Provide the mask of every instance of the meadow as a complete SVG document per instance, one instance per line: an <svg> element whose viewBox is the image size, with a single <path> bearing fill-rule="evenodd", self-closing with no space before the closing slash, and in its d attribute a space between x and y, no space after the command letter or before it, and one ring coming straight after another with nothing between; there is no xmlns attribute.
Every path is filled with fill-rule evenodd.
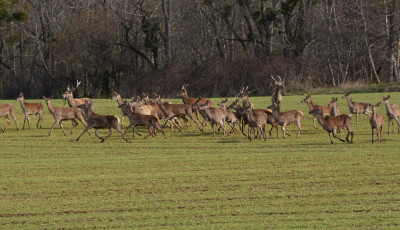
<svg viewBox="0 0 400 230"><path fill-rule="evenodd" d="M202 134L195 125L180 132L166 130L167 140L160 135L144 140L139 137L132 138L132 132L127 135L131 143L126 143L117 131L103 143L93 135L83 135L79 142L74 141L83 130L81 123L70 135L71 122L65 121L66 137L57 125L49 138L48 134L54 121L43 100L27 100L27 102L41 102L44 106L44 120L42 130L35 127L37 116L31 116L31 129L22 130L23 118L20 105L15 101L0 101L14 104L20 130L16 131L12 120L6 133L0 133L0 229L59 229L110 228L171 229L262 229L312 228L337 229L398 229L400 224L400 133L387 134L387 120L385 106L380 106L378 111L385 116L383 144L371 143L371 130L367 115L360 115L360 122L357 126L353 115L354 144L348 144L336 140L331 144L327 133L317 123L318 129L312 128L312 119L305 104L300 103L304 96L283 96L282 110L298 109L304 112L301 137L296 139L297 128L292 124L286 128L293 136L285 139L276 137L276 131L266 140L249 140L239 133L224 137L221 131L214 139L209 125ZM109 99L95 99L96 113L122 116L116 102ZM343 114L348 112L347 102L338 95L312 95L314 104L327 105L333 96L339 97L338 105ZM381 101L384 93L352 94L353 101L375 103ZM257 109L270 105L271 97L249 97ZM391 93L391 103L400 104L400 93ZM62 106L64 101L53 99L53 105ZM0 117L0 125L4 127L5 119ZM215 106L222 98L213 98ZM182 103L180 99L172 99L167 101ZM342 131L339 136L344 137L347 131ZM139 129L140 133L145 134L147 130ZM124 125L128 125L128 119L124 118ZM106 135L107 131L102 130L99 134Z"/></svg>

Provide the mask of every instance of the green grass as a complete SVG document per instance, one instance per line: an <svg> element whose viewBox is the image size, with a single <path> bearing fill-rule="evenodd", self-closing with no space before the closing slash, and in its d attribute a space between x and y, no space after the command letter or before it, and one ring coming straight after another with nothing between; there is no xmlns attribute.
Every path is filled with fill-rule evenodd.
<svg viewBox="0 0 400 230"><path fill-rule="evenodd" d="M81 123L73 134L64 136L58 126L48 137L49 129L54 121L43 100L39 100L45 105L44 129L33 127L38 118L31 116L31 129L16 131L12 121L6 133L0 133L0 228L5 229L71 229L93 228L218 229L222 228L249 229L271 228L378 229L399 229L400 220L400 154L399 147L400 134L387 134L387 126L385 122L383 144L371 144L371 132L367 116L360 115L360 124L356 125L353 114L354 144L349 144L334 140L335 144L331 145L327 133L319 127L316 131L312 126L312 119L305 104L301 104L302 96L284 96L282 110L299 109L305 114L302 124L303 130L300 138L277 139L275 131L267 141L249 140L239 134L225 137L220 133L213 139L210 126L202 135L195 126L180 133L176 130L166 132L168 140L160 136L146 139L136 138L127 144L116 131L104 144L94 135L83 135L78 143L74 140L83 130ZM114 101L100 99L95 101L96 113L121 115ZM354 94L352 100L375 103L381 100L382 93ZM270 97L249 98L260 109L270 104ZM333 95L314 95L314 103L327 105ZM23 118L20 105L13 101L6 101L15 104L19 127L22 128ZM343 114L348 112L346 102L339 98L338 105ZM400 104L400 93L391 93L391 103ZM287 130L294 136L297 130L292 124ZM64 127L68 133L72 124L66 121ZM62 100L54 100L53 105L62 105ZM379 112L386 116L384 107L380 107ZM4 119L0 119L0 125L4 128ZM339 135L343 137L347 132L343 131ZM125 118L125 126L129 120Z"/></svg>

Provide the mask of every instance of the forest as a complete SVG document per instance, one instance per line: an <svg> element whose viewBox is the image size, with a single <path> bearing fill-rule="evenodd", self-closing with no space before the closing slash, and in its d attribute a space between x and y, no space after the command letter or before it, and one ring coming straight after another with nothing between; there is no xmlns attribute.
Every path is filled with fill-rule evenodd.
<svg viewBox="0 0 400 230"><path fill-rule="evenodd" d="M41 98L46 95L59 99L68 85L73 86L78 81L82 82L76 96L97 98L109 96L113 90L119 91L125 98L142 92L155 93L166 96L175 96L183 84L189 84L190 96L234 96L242 86L249 86L253 95L270 95L273 81L270 76L279 76L285 80L287 89L306 90L315 87L340 87L351 82L361 84L376 84L396 82L400 80L400 42L399 3L394 0L185 0L0 0L0 99L15 99L21 91L29 98Z"/></svg>

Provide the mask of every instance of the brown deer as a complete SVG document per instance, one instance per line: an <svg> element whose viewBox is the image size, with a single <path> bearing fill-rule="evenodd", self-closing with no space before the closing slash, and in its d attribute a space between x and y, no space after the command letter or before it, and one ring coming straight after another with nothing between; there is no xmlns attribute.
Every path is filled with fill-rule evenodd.
<svg viewBox="0 0 400 230"><path fill-rule="evenodd" d="M158 117L151 115L145 115L138 113L133 113L128 103L126 101L120 105L119 106L125 115L126 113L129 118L130 122L130 123L125 132L126 133L129 128L133 126L133 133L136 133L136 130L137 126L144 126L148 127L149 133L148 135L143 138L145 139L152 134L152 137L155 133L155 130L158 130L163 133L165 139L166 137L162 127L160 126Z"/></svg>
<svg viewBox="0 0 400 230"><path fill-rule="evenodd" d="M339 98L336 98L332 97L331 102L329 104L330 108L331 106L330 112L330 116L332 117L337 116L341 114L339 108L338 108L336 103L338 99Z"/></svg>
<svg viewBox="0 0 400 230"><path fill-rule="evenodd" d="M347 130L348 132L346 139L347 142L352 143L353 141L353 136L354 134L351 128L351 117L348 115L341 115L333 117L323 117L323 113L321 109L319 108L317 109L311 110L309 113L317 117L318 122L323 128L325 130L328 132L330 139L332 145L333 143L332 136L343 142L345 142L346 141L336 136L336 132L341 129L343 128ZM349 135L351 135L351 141L349 141Z"/></svg>
<svg viewBox="0 0 400 230"><path fill-rule="evenodd" d="M225 120L231 127L231 129L230 134L233 130L236 134L237 133L237 129L235 128L235 124L238 124L240 131L241 129L241 125L240 121L235 114L227 109L227 103L228 99L226 99L217 104L226 114L226 116Z"/></svg>
<svg viewBox="0 0 400 230"><path fill-rule="evenodd" d="M199 99L197 98L191 98L188 96L187 89L188 84L184 84L181 89L181 92L177 93L177 96L180 96L182 99L183 103L191 106L193 111L196 115L197 120L199 120L198 113L199 113L198 108L199 107L192 105ZM202 98L201 103L201 104L205 104L205 102L208 102L209 106L212 106L212 100L208 98Z"/></svg>
<svg viewBox="0 0 400 230"><path fill-rule="evenodd" d="M363 113L367 115L370 113L370 108L371 104L367 103L363 103L353 102L351 98L351 92L349 92L343 96L342 95L342 99L346 99L349 107L350 114L356 114L356 122L358 125L358 115L359 113Z"/></svg>
<svg viewBox="0 0 400 230"><path fill-rule="evenodd" d="M199 111L204 111L207 115L208 120L211 124L213 131L213 137L217 136L216 135L214 125L220 125L224 132L224 136L227 135L231 136L230 135L226 130L225 127L225 121L227 114L223 109L219 107L211 110L210 109L208 102L206 100L205 104L200 104L201 98L199 98L197 103L198 105Z"/></svg>
<svg viewBox="0 0 400 230"><path fill-rule="evenodd" d="M1 126L0 128L3 132L4 133L5 133L7 129L10 122L8 115L10 115L13 119L15 123L17 131L18 129L17 121L14 115L14 113L15 109L13 104L7 103L3 103L5 104L0 104L0 117L5 117L6 121L6 124L4 130Z"/></svg>
<svg viewBox="0 0 400 230"><path fill-rule="evenodd" d="M54 107L51 103L51 99L43 96L44 99L47 105L49 111L53 116L55 120L54 124L53 124L49 133L49 137L51 134L55 125L59 124L62 131L63 131L64 135L66 135L62 125L62 121L69 120L71 120L73 126L70 132L72 134L73 131L78 124L78 122L74 119L78 119L86 128L86 124L83 121L82 117L82 113L80 109L79 108L59 107Z"/></svg>
<svg viewBox="0 0 400 230"><path fill-rule="evenodd" d="M87 123L87 125L85 129L75 141L79 141L80 137L91 128L95 128L95 135L104 142L106 139L112 135L112 129L115 129L122 134L123 138L126 142L130 142L126 139L124 132L120 129L119 124L119 118L113 115L101 115L94 113L93 108L93 101L89 100L91 101L88 101L84 104L79 105L78 108L82 110L86 119ZM100 129L109 129L109 135L103 138L98 135L98 130Z"/></svg>
<svg viewBox="0 0 400 230"><path fill-rule="evenodd" d="M165 115L164 122L163 126L165 126L166 122L175 117L179 118L184 116L188 116L189 117L195 122L201 132L203 130L202 129L199 125L198 121L193 117L192 107L186 104L170 104L164 103L161 97L159 97L155 99L154 100L159 106ZM182 130L177 126L175 127L177 127L180 132Z"/></svg>
<svg viewBox="0 0 400 230"><path fill-rule="evenodd" d="M284 83L286 82L282 81L282 80L280 76L278 76L279 80L278 82L272 75L271 77L274 81L275 89L272 95L271 99L272 105L275 104L279 105L280 106L282 101L282 97L281 92L284 87Z"/></svg>
<svg viewBox="0 0 400 230"><path fill-rule="evenodd" d="M244 113L247 118L248 124L248 134L247 136L251 142L251 137L254 132L254 128L255 128L260 132L264 139L264 142L266 139L265 128L267 121L267 117L269 116L264 113L255 113L253 110L252 106L248 105L245 107L244 108ZM259 136L259 140L261 137L262 136Z"/></svg>
<svg viewBox="0 0 400 230"><path fill-rule="evenodd" d="M25 103L24 94L21 92L17 98L16 101L19 101L21 105L22 110L25 116L24 120L24 124L22 129L24 130L26 120L28 120L28 126L30 129L30 122L29 115L33 115L34 114L38 116L38 121L36 125L37 128L42 128L43 117L42 112L43 114L43 105L40 103ZM40 122L40 126L39 124Z"/></svg>
<svg viewBox="0 0 400 230"><path fill-rule="evenodd" d="M311 95L309 94L305 94L305 98L300 102L302 103L306 103L310 111L314 109L321 108L322 112L323 112L323 116L330 116L330 114L331 106L326 106L314 105L311 99ZM317 128L315 122L316 121L316 117L314 117L313 122L313 126L316 130Z"/></svg>
<svg viewBox="0 0 400 230"><path fill-rule="evenodd" d="M121 97L120 94L113 90L112 89L113 96L111 98L112 102L114 99L118 104L119 107L123 102ZM128 115L124 113L121 117L120 122L121 120L121 128L123 128L123 118Z"/></svg>
<svg viewBox="0 0 400 230"><path fill-rule="evenodd" d="M280 125L283 132L283 138L285 138L285 133L289 136L291 136L285 129L286 126L293 123L298 127L297 139L298 138L300 137L301 127L301 121L304 115L301 111L297 110L294 110L282 112L277 112L280 111L280 106L276 104L274 104L268 107L268 108L272 110L272 115L275 120L276 123Z"/></svg>
<svg viewBox="0 0 400 230"><path fill-rule="evenodd" d="M374 129L376 129L377 133L377 135L378 143L382 143L382 130L384 121L384 117L376 112L377 106L380 104L378 103L377 105L373 105L371 106L372 110L372 112L370 116L370 122L372 130L372 144L374 141Z"/></svg>
<svg viewBox="0 0 400 230"><path fill-rule="evenodd" d="M76 87L69 88L71 87L68 85L67 89L62 96L65 99L67 99L69 106L70 107L76 107L79 105L84 104L88 101L90 101L90 98L83 98L75 99L73 96L73 92L78 88L81 83L80 81L77 81L77 83Z"/></svg>
<svg viewBox="0 0 400 230"><path fill-rule="evenodd" d="M398 126L398 132L400 132L400 120L399 122L400 114L400 108L398 105L394 104L390 104L389 99L390 99L390 95L386 96L388 97L383 97L383 100L378 104L385 104L386 106L386 110L388 118L388 135L390 132L390 124L392 121L392 133L394 133L394 127L393 120L395 120L397 122Z"/></svg>
<svg viewBox="0 0 400 230"><path fill-rule="evenodd" d="M235 103L238 105L234 105L235 102L229 107L235 109L234 107L241 107L237 103L241 101L243 102L243 107L250 106L253 108L255 108L254 107L253 103L250 102L248 98L250 91L246 90L249 88L247 87L246 89L242 89L238 94L237 96L239 97L237 102ZM267 118L267 123L270 124L271 124L271 128L269 132L269 136L271 136L273 127L274 128L276 128L277 132L277 136L279 139L279 131L277 123L276 124L275 120L272 115L272 111L269 109L254 109L252 110L256 113L264 113L269 116ZM242 128L244 131L244 127L247 123L246 124L247 119L246 116L242 116L244 123L242 123ZM235 110L238 112L239 112L239 110ZM242 109L242 113L243 115L243 111Z"/></svg>

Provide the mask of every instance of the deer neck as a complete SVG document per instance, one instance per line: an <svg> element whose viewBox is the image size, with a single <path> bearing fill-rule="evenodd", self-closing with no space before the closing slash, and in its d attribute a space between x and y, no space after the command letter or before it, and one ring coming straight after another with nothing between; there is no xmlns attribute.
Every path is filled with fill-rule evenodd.
<svg viewBox="0 0 400 230"><path fill-rule="evenodd" d="M124 102L122 102L122 99L119 95L116 99L116 100L119 106L120 105Z"/></svg>
<svg viewBox="0 0 400 230"><path fill-rule="evenodd" d="M349 106L349 107L353 107L353 103L351 97L347 97L347 102Z"/></svg>
<svg viewBox="0 0 400 230"><path fill-rule="evenodd" d="M184 92L181 96L184 104L188 104L189 97L186 90L184 90Z"/></svg>
<svg viewBox="0 0 400 230"><path fill-rule="evenodd" d="M248 110L245 114L248 120L251 121L255 120L254 116L253 111L251 108L250 110Z"/></svg>
<svg viewBox="0 0 400 230"><path fill-rule="evenodd" d="M312 101L311 98L308 100L307 99L307 104L310 111L314 109L314 106Z"/></svg>
<svg viewBox="0 0 400 230"><path fill-rule="evenodd" d="M159 101L161 102L157 102L158 105L160 109L164 114L166 117L167 115L167 113L164 104L163 106L163 102Z"/></svg>
<svg viewBox="0 0 400 230"><path fill-rule="evenodd" d="M19 100L22 110L25 111L25 103L23 98L20 100Z"/></svg>
<svg viewBox="0 0 400 230"><path fill-rule="evenodd" d="M387 101L384 103L386 106L387 115L388 114L393 114L393 111L390 105L389 101Z"/></svg>
<svg viewBox="0 0 400 230"><path fill-rule="evenodd" d="M55 109L52 105L50 101L48 103L47 101L47 106L50 113L54 114L55 110Z"/></svg>

